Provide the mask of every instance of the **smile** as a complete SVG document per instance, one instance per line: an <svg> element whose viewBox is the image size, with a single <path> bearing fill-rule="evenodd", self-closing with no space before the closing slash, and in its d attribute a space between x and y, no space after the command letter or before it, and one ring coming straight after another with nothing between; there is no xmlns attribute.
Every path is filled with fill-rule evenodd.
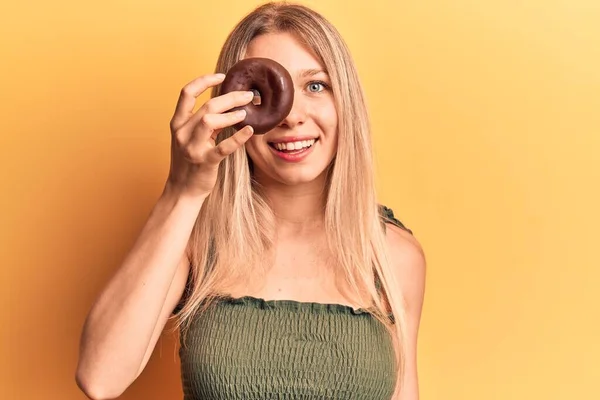
<svg viewBox="0 0 600 400"><path fill-rule="evenodd" d="M291 142L284 142L276 143L270 142L269 145L275 149L282 152L291 153L311 147L316 141L316 139L309 139L311 140L306 140Z"/></svg>
<svg viewBox="0 0 600 400"><path fill-rule="evenodd" d="M306 157L313 150L314 145L319 139L310 139L295 142L277 143L269 142L269 147L274 154L281 159L291 162L296 162L300 161Z"/></svg>

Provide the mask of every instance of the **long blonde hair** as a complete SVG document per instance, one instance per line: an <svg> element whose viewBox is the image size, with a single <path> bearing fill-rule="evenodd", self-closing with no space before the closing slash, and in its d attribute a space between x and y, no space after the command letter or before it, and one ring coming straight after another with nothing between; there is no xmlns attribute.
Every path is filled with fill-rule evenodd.
<svg viewBox="0 0 600 400"><path fill-rule="evenodd" d="M275 1L258 7L239 22L225 41L217 62L216 72L226 72L242 57L252 39L266 33L287 32L292 34L314 52L329 74L338 116L338 149L334 160L328 170L324 216L327 244L341 275L359 299L359 293L368 293L371 303L366 308L387 327L393 338L399 378L403 376L405 325L403 297L391 267L386 246L385 231L379 215L374 176L370 125L363 92L352 57L340 34L323 16L305 6ZM243 148L228 156L220 165L216 185L204 203L190 239L189 255L192 266L184 306L178 314L177 326L183 334L195 315L219 297L215 290L225 280L249 275L249 268L259 268L274 245L275 219L271 207L252 176L252 163ZM223 140L235 132L231 129L224 129L217 140ZM211 97L219 96L220 87L215 87Z"/></svg>

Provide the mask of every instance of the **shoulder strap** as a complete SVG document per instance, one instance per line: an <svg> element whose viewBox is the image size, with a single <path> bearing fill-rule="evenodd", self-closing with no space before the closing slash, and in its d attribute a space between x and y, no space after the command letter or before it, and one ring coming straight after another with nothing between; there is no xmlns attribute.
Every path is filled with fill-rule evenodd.
<svg viewBox="0 0 600 400"><path fill-rule="evenodd" d="M413 232L408 228L399 220L395 217L392 209L384 205L380 204L379 207L379 213L384 230L386 227L386 223L390 223L400 228L405 230L411 234L412 236ZM375 285L378 291L381 292L382 286L381 281L379 277L375 271ZM393 324L394 322L393 315L389 315Z"/></svg>
<svg viewBox="0 0 600 400"><path fill-rule="evenodd" d="M405 230L411 234L413 234L412 230L408 229L402 222L395 217L392 209L384 205L380 204L379 207L379 212L384 228L386 223L390 223Z"/></svg>

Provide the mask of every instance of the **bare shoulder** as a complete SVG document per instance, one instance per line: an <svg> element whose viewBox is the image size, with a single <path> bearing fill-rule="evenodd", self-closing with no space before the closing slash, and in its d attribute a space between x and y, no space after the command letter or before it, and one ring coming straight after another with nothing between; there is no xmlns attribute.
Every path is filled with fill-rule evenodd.
<svg viewBox="0 0 600 400"><path fill-rule="evenodd" d="M397 399L419 399L419 390L417 360L417 349L418 335L424 299L426 267L426 263L424 251L418 240L413 236L412 232L399 221L393 217L392 212L388 210L386 224L386 240L390 257L391 268L400 286L405 301L406 319L406 351L405 355L406 361L402 388Z"/></svg>
<svg viewBox="0 0 600 400"><path fill-rule="evenodd" d="M409 309L415 309L419 313L423 301L425 284L426 268L426 262L424 250L418 240L408 231L398 226L391 223L386 223L386 239L391 260L391 265L401 286L408 305Z"/></svg>

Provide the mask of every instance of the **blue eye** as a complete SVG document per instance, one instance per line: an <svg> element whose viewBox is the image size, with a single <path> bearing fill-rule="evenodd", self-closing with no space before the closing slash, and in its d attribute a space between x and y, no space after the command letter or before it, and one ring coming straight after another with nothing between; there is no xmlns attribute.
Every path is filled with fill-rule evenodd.
<svg viewBox="0 0 600 400"><path fill-rule="evenodd" d="M308 90L311 92L316 93L320 92L326 89L327 87L327 85L323 82L311 82L308 86Z"/></svg>

